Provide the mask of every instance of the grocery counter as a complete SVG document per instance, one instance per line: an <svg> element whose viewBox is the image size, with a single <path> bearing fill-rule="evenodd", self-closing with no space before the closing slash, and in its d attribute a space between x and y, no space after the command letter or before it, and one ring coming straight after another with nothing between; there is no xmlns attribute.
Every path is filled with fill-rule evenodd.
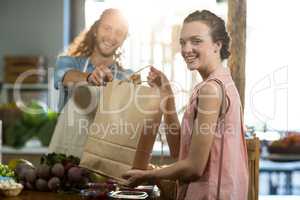
<svg viewBox="0 0 300 200"><path fill-rule="evenodd" d="M4 197L0 196L4 200L82 200L81 196L77 194L66 194L58 193L46 192L28 191L24 190L26 191L22 191L22 192L19 196L13 197Z"/></svg>
<svg viewBox="0 0 300 200"><path fill-rule="evenodd" d="M106 200L115 199L113 198L105 197L101 196L95 197L86 197L79 195L81 194L73 193L61 193L47 192L43 192L33 191L23 190L21 194L15 197L4 197L0 195L0 199L3 200L94 200L92 199L99 200ZM159 195L154 195L147 198L145 199L148 200L160 200Z"/></svg>

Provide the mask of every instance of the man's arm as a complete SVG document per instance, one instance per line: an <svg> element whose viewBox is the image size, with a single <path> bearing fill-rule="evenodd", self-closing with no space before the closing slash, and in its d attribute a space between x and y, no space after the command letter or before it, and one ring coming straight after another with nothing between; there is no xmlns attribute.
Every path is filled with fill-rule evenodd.
<svg viewBox="0 0 300 200"><path fill-rule="evenodd" d="M81 80L83 80L84 73L80 71L79 64L78 66L78 62L74 57L68 56L59 56L56 62L56 66L54 72L54 85L56 89L58 89L62 86L67 86L67 85L72 83L77 82ZM70 74L68 73L71 72Z"/></svg>
<svg viewBox="0 0 300 200"><path fill-rule="evenodd" d="M72 70L67 71L64 76L62 82L62 83L64 86L68 86L79 82L86 82L88 77L89 73L85 72L81 72L77 70L73 69L75 70L72 69Z"/></svg>

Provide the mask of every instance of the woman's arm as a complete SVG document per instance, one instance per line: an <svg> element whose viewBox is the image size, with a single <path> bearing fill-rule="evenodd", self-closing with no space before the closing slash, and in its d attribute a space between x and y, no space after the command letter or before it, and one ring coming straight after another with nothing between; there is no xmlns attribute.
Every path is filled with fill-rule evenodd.
<svg viewBox="0 0 300 200"><path fill-rule="evenodd" d="M148 77L148 82L151 87L155 87L159 89L161 94L161 103L160 107L161 107L163 113L165 126L166 136L170 152L171 157L176 158L178 158L179 153L180 141L180 125L177 114L176 110L175 101L172 89L169 81L165 75L160 71L156 69L153 67L151 67Z"/></svg>
<svg viewBox="0 0 300 200"><path fill-rule="evenodd" d="M175 100L172 92L167 98L166 108L166 112L164 112L164 120L166 133L166 137L170 151L171 158L172 157L177 159L179 155L180 143L180 131L181 127L179 122L175 104Z"/></svg>
<svg viewBox="0 0 300 200"><path fill-rule="evenodd" d="M211 147L213 140L215 132L217 120L219 115L222 99L221 90L220 86L216 82L211 82L204 85L200 90L198 98L198 107L197 117L193 128L193 132L191 144L189 153L187 159L179 161L167 167L159 169L146 171L137 170L133 170L124 175L125 178L128 178L128 185L134 186L139 184L146 180L167 179L186 181L190 181L197 180L203 173L208 161Z"/></svg>

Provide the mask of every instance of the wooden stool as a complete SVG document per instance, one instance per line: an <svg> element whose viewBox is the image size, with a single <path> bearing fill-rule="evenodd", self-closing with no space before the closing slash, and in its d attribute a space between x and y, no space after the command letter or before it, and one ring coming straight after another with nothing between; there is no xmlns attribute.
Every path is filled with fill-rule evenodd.
<svg viewBox="0 0 300 200"><path fill-rule="evenodd" d="M260 149L260 142L258 138L257 138L254 133L253 138L246 139L247 149L248 153L248 157L249 177L249 183L248 196L248 200L258 200L259 188L259 169Z"/></svg>

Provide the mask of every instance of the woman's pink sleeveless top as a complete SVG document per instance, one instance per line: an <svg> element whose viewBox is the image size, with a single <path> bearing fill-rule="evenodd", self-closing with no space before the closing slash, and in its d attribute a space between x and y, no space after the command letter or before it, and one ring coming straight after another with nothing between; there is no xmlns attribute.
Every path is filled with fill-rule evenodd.
<svg viewBox="0 0 300 200"><path fill-rule="evenodd" d="M203 174L199 180L187 184L183 183L179 183L177 198L179 200L216 200L221 150L221 134L224 134L224 138L223 159L221 181L220 194L220 199L225 200L247 200L248 182L248 161L246 144L244 136L244 128L240 110L241 106L240 98L228 68L217 68L208 78L208 79L200 83L195 87L186 111L183 118L181 129L181 133L180 152L179 159L182 160L187 158L189 152L194 121L196 112L198 92L202 85L209 81L213 80L224 85L227 100L226 107L227 111L224 120L218 120L216 131L214 135L214 140L210 152L209 159Z"/></svg>

